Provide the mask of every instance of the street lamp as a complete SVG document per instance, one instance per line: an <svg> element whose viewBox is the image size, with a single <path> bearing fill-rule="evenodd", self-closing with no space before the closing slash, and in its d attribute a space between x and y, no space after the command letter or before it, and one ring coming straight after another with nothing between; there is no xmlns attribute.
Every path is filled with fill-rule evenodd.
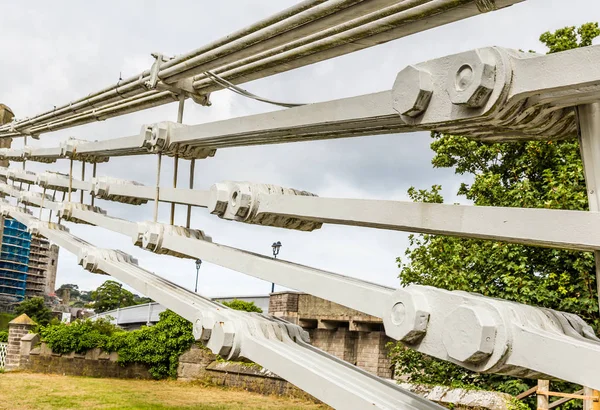
<svg viewBox="0 0 600 410"><path fill-rule="evenodd" d="M197 273L196 278L195 287L195 291L197 294L198 285L198 281L199 271L201 267L202 261L203 260L197 259L195 263Z"/></svg>
<svg viewBox="0 0 600 410"><path fill-rule="evenodd" d="M275 258L276 260L282 245L280 241L279 241L272 243L272 248L274 260ZM272 283L271 292L272 294L274 291L274 283Z"/></svg>
<svg viewBox="0 0 600 410"><path fill-rule="evenodd" d="M121 308L122 296L122 288L123 284L121 283L119 283L119 291L118 302L118 306L117 310L119 310Z"/></svg>

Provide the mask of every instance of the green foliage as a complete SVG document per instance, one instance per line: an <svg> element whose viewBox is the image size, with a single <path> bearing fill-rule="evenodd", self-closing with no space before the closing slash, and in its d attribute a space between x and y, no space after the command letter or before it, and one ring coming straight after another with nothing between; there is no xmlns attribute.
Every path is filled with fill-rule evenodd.
<svg viewBox="0 0 600 410"><path fill-rule="evenodd" d="M403 259L397 259L401 271L399 277L402 285L415 284L428 285L450 290L462 290L499 298L576 313L581 316L597 330L600 328L600 316L598 312L594 259L592 253L542 248L498 242L431 235L410 235L410 246ZM491 206L588 210L588 205L578 141L527 141L507 143L484 143L453 135L432 133L433 165L440 168L454 168L457 174L466 175L471 182L462 184L457 192L478 206ZM517 394L528 389L535 382L494 375L481 375L398 346L392 349L392 357L397 366L397 372L408 376L411 382L420 383L475 387ZM540 39L553 53L591 44L592 39L600 34L597 23L587 23L578 28L570 27L543 34ZM433 186L431 190L409 189L409 195L415 201L441 203L440 186ZM553 383L553 389L571 391L578 390L572 385ZM572 401L565 408L578 405Z"/></svg>
<svg viewBox="0 0 600 410"><path fill-rule="evenodd" d="M122 285L117 282L111 280L107 280L99 287L94 291L91 292L91 298L94 302L94 309L97 313L101 313L119 308L136 305L134 294L125 289L122 288Z"/></svg>
<svg viewBox="0 0 600 410"><path fill-rule="evenodd" d="M4 330L2 331L0 331L0 343L7 343L8 341L8 331Z"/></svg>
<svg viewBox="0 0 600 410"><path fill-rule="evenodd" d="M99 348L108 352L116 351L119 355L119 362L123 365L134 363L141 363L149 366L149 370L152 376L158 379L169 377L176 377L179 356L191 347L194 340L191 323L171 311L165 311L160 314L160 320L156 325L129 332L123 331L104 319L93 321L89 319L75 321L71 324L55 323L42 328L40 332L41 337L55 353L67 354L71 352L82 353L94 348Z"/></svg>
<svg viewBox="0 0 600 410"><path fill-rule="evenodd" d="M54 323L42 328L40 332L41 337L55 353L66 354L72 352L83 353L90 349L99 348L109 352L116 351L119 355L118 361L123 365L134 363L141 363L147 365L152 376L159 379L177 376L177 371L179 356L190 348L194 342L193 329L193 324L170 310L161 313L159 322L154 326L128 332L121 330L106 320L77 320L70 324ZM261 309L252 303L239 300L235 300L226 304L233 309L261 313ZM244 365L254 366L253 362Z"/></svg>
<svg viewBox="0 0 600 410"><path fill-rule="evenodd" d="M539 40L547 46L550 53L560 52L576 48L590 46L594 38L600 36L600 30L597 22L592 22L581 25L577 28L573 26L565 27L555 31L554 33L546 32L541 35Z"/></svg>
<svg viewBox="0 0 600 410"><path fill-rule="evenodd" d="M15 313L18 315L25 314L28 316L40 326L44 326L48 324L52 318L52 313L50 309L44 304L44 297L35 297L33 298L26 299L19 303L15 309Z"/></svg>
<svg viewBox="0 0 600 410"><path fill-rule="evenodd" d="M106 346L108 350L119 352L119 362L124 365L131 363L142 363L149 366L151 375L157 379L169 377L175 378L177 374L178 360L180 355L190 348L194 341L192 323L171 311L160 312L160 320L155 326L142 328L131 332L122 332L114 335Z"/></svg>
<svg viewBox="0 0 600 410"><path fill-rule="evenodd" d="M41 328L40 335L43 341L45 341L54 353L66 354L73 352L82 354L89 350L97 347L104 349L113 335L124 332L119 329L108 321L104 319L100 319L93 321L89 319L77 320L70 324L58 323Z"/></svg>
<svg viewBox="0 0 600 410"><path fill-rule="evenodd" d="M16 316L17 315L6 313L0 313L0 331L3 330L7 330L8 328L8 323L13 320Z"/></svg>
<svg viewBox="0 0 600 410"><path fill-rule="evenodd" d="M81 294L79 290L79 286L75 284L62 284L56 291L57 295L61 295L63 290L68 288L70 292L70 296L72 299L76 299L80 298Z"/></svg>
<svg viewBox="0 0 600 410"><path fill-rule="evenodd" d="M254 302L249 302L241 300L235 299L230 302L223 301L222 304L232 309L237 310L249 312L253 312L262 313L262 309L254 304Z"/></svg>

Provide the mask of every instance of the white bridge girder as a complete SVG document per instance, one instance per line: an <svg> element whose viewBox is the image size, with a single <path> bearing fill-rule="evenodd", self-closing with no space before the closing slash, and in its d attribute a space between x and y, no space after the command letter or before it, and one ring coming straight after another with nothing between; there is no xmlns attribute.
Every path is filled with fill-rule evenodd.
<svg viewBox="0 0 600 410"><path fill-rule="evenodd" d="M37 174L23 169L1 168L0 196L16 199L18 206L0 203L0 211L26 224L33 234L41 234L78 256L80 265L91 272L111 275L194 322L194 335L216 353L229 358L245 357L262 365L336 408L438 408L432 404L307 345L306 334L298 327L271 317L232 311L138 267L134 258L120 251L99 249L68 232L64 226L38 220L25 207L48 209L64 221L88 224L128 236L136 246L163 255L202 260L336 302L382 319L387 335L418 351L476 371L526 377L553 377L600 389L600 342L593 330L576 315L471 294L418 286L395 289L302 265L265 257L216 243L201 230L189 227L173 226L174 204L170 224L157 223L158 201L204 208L221 219L311 232L327 223L511 242L529 245L594 252L600 265L599 171L600 155L600 45L549 55L540 55L493 47L471 50L402 68L388 91L301 106L274 112L197 125L180 124L186 97L208 106L210 93L223 87L223 79L236 84L320 61L483 12L495 10L520 1L516 0L420 0L410 1L308 0L259 24L183 56L169 59L157 53L153 66L136 77L46 113L0 127L0 138L33 135L88 123L174 101L180 101L179 123L159 122L142 126L139 134L99 141L71 138L54 147L0 148L0 160L52 163L63 158L71 161L70 175L47 172ZM116 156L158 155L193 160L210 158L223 148L420 131L431 130L491 141L580 138L591 212L562 210L483 207L374 200L322 198L305 191L254 182L221 181L204 190L189 189L173 187L148 186L131 181L96 175L96 165ZM102 209L82 202L85 191L100 199L134 205L155 202L155 219L151 222L133 222L108 216ZM94 177L86 181L72 178L73 161L94 163ZM82 204L73 202L70 194L80 190ZM63 192L63 201L56 200L56 192Z"/></svg>
<svg viewBox="0 0 600 410"><path fill-rule="evenodd" d="M596 367L600 365L600 341L589 326L576 315L514 303L462 292L450 292L428 287L414 286L396 290L369 282L297 264L270 258L215 243L204 232L153 222L132 222L107 216L105 212L97 208L77 203L50 204L64 221L95 225L130 237L134 244L155 253L191 259L200 259L268 281L330 300L373 316L382 318L387 335L418 351L458 364L471 370L534 378L552 377L600 388L600 380L595 380ZM562 353L560 360L549 361L547 356L558 348ZM590 364L583 369L568 364L584 362ZM105 274L105 270L91 269Z"/></svg>

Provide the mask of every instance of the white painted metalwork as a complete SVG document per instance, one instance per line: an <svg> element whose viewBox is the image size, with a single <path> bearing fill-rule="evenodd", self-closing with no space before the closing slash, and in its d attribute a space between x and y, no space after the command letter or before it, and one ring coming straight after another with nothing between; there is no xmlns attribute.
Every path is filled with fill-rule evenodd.
<svg viewBox="0 0 600 410"><path fill-rule="evenodd" d="M0 370L4 369L6 364L6 359L8 348L8 344L6 343L0 343Z"/></svg>
<svg viewBox="0 0 600 410"><path fill-rule="evenodd" d="M271 370L294 384L302 385L304 390L337 408L360 409L369 408L392 409L441 409L441 407L349 364L308 344L308 334L300 327L267 315L236 311L182 287L139 267L136 259L119 250L101 249L69 233L65 227L54 223L43 222L13 206L2 206L0 210L28 226L32 235L42 235L77 256L81 267L94 273L108 274L124 282L194 323L194 335L216 354L228 359L247 358Z"/></svg>
<svg viewBox="0 0 600 410"><path fill-rule="evenodd" d="M210 92L224 88L206 76L206 72L211 71L233 83L238 84L307 65L366 48L428 29L483 13L503 8L524 0L413 0L399 2L395 0L328 0L305 0L299 4L255 24L189 53L169 59L158 52L154 54L155 61L151 68L138 75L122 80L100 91L36 116L8 124L0 127L0 137L37 136L42 133L89 123L179 100L179 93L205 106L209 104L208 97Z"/></svg>
<svg viewBox="0 0 600 410"><path fill-rule="evenodd" d="M209 94L227 82L237 84L323 60L463 18L510 5L520 0L371 0L308 0L267 20L186 55L170 59L156 52L153 66L140 75L49 112L0 127L0 137L33 136L174 101L181 103L177 122L159 122L143 125L139 134L103 141L88 141L72 138L53 148L0 149L0 160L53 162L66 157L70 162L70 175L47 172L36 174L24 169L0 168L0 175L12 183L0 183L0 196L16 198L18 205L45 208L57 213L60 221L90 224L125 235L137 246L158 254L206 261L347 306L383 319L386 334L411 348L476 371L528 377L554 377L600 389L600 341L589 326L575 315L470 294L417 286L395 289L310 267L265 257L216 243L203 231L189 227L191 206L206 208L220 219L310 232L327 223L492 240L594 252L600 273L600 70L600 45L548 55L538 55L495 47L481 48L405 67L386 91L205 124L182 125L182 102L188 97L201 104L209 104ZM219 181L206 190L194 190L192 173L189 188L159 186L162 155L191 160L211 158L221 148L410 132L421 130L453 133L487 141L580 138L591 212L562 210L485 207L354 199L322 198L308 192L262 183L239 181ZM79 263L90 272L114 276L193 322L196 337L214 352L230 358L245 357L260 364L336 408L432 408L436 407L308 345L305 333L298 327L269 316L237 312L227 309L138 267L134 258L120 251L100 249L70 234L63 225L40 221L19 206L1 203L0 211L27 225L33 234L42 234L79 257ZM96 175L96 164L117 156L153 155L158 155L157 186L145 186L136 182ZM134 205L154 202L154 220L138 223L111 217L96 206L71 202L72 192L90 192L96 198ZM73 178L73 161L94 163L94 177L86 181ZM175 203L189 206L186 227L173 226ZM158 201L171 203L170 224L158 223ZM67 202L45 194L47 189L70 194ZM22 184L39 186L44 192L20 190Z"/></svg>

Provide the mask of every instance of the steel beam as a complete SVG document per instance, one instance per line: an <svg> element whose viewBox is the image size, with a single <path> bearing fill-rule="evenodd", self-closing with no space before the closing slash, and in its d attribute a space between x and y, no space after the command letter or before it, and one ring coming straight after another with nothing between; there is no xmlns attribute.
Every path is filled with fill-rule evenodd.
<svg viewBox="0 0 600 410"><path fill-rule="evenodd" d="M237 311L224 306L139 267L135 259L121 251L97 248L91 244L71 234L62 226L43 222L14 207L3 206L2 210L26 225L34 235L42 235L76 255L83 268L92 272L110 275L169 308L194 324L194 336L216 354L229 359L247 358L285 378L313 396L337 408L358 409L370 408L377 409L402 409L435 410L443 408L414 394L386 380L381 379L307 344L308 336L300 327L269 316Z"/></svg>
<svg viewBox="0 0 600 410"><path fill-rule="evenodd" d="M546 247L588 251L600 250L600 237L596 234L600 229L600 213L595 212L505 207L486 207L397 201L321 198L307 192L284 188L273 185L242 182L226 182L215 184L210 190L204 191L179 188L160 187L158 201L207 208L211 213L228 220L307 231L319 229L323 223L454 236L469 238L501 241ZM144 204L155 199L156 188L142 185L136 182L107 177L98 177L89 182L72 179L73 190L92 190L96 198L136 205ZM36 183L43 188L58 190L64 192L68 190L69 178L65 175L47 172L38 174L28 171L22 175L23 171L0 167L0 176L4 175L17 182ZM0 184L0 189L10 195L16 191L11 187ZM548 223L548 221L561 221L561 223Z"/></svg>
<svg viewBox="0 0 600 410"><path fill-rule="evenodd" d="M60 213L63 220L93 224L130 236L135 244L156 253L194 259L198 258L260 278L315 295L383 319L386 334L423 353L458 364L474 371L533 378L553 377L600 389L595 369L600 365L600 342L592 328L576 315L519 304L462 292L453 292L415 285L395 290L361 280L251 253L213 243L203 232L152 222L133 223L108 217L98 210L78 203L64 204ZM550 362L547 358L551 351L560 352L561 360ZM14 207L0 206L6 212L14 212ZM107 272L105 268L97 267L100 272ZM584 361L590 366L579 366Z"/></svg>

